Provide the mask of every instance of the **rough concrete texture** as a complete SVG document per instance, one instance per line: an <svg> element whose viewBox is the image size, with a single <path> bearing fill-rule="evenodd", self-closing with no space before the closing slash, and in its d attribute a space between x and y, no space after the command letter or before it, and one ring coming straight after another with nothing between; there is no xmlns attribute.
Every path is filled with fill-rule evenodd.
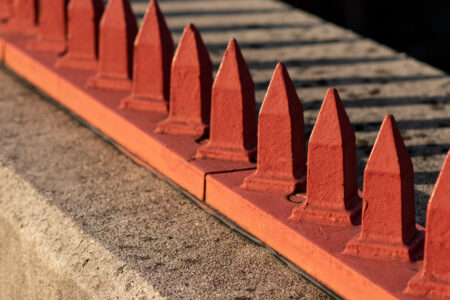
<svg viewBox="0 0 450 300"><path fill-rule="evenodd" d="M147 285L164 298L327 298L323 294L262 249L230 230L198 208L183 196L117 151L63 112L51 105L4 73L0 71L0 152L1 174L16 173L0 180L2 209L2 228L12 228L2 232L0 251L20 252L20 245L14 246L13 242L4 243L7 237L14 241L28 240L25 253L36 253L37 267L58 257L58 251L45 246L45 239L37 239L27 232L40 232L21 229L20 225L47 226L64 223L49 213L34 214L36 224L26 219L21 222L9 216L19 215L20 208L36 201L22 195L18 187L16 197L11 194L18 181L24 181L41 201L59 209L62 220L73 222L89 237L121 261L126 267L116 267L117 274L128 268L139 274ZM361 187L364 166L384 115L389 112L395 116L414 165L415 173L416 219L424 225L427 201L449 145L450 127L450 81L446 74L359 36L281 3L270 0L230 0L200 1L165 0L160 6L177 43L187 22L195 22L208 48L216 72L229 39L235 37L239 43L256 85L256 100L261 103L277 60L284 61L303 102L308 138L327 87L337 87L356 133L359 181ZM48 275L80 270L69 258L86 267L103 260L82 247L75 247L58 268L48 263ZM79 287L89 295L91 291L80 278L63 275L58 275L62 282L60 291L65 296ZM41 266L16 275L33 279L32 287L40 286ZM92 268L87 272L108 281L115 276ZM133 3L133 8L139 17L143 16L147 1ZM13 200L22 206L4 205ZM18 288L8 284L9 290Z"/></svg>
<svg viewBox="0 0 450 300"><path fill-rule="evenodd" d="M0 216L0 263L2 267L0 274L0 299L89 299L94 297L109 299L127 299L134 298L145 299L160 298L158 293L129 267L106 250L90 236L79 229L73 222L54 206L50 204L44 196L31 185L7 166L2 165L0 169L0 202L2 209Z"/></svg>

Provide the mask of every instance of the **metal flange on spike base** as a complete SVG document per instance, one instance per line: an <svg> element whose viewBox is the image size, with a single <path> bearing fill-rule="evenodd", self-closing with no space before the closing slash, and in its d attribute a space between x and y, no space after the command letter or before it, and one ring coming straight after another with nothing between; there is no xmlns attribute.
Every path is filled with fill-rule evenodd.
<svg viewBox="0 0 450 300"><path fill-rule="evenodd" d="M254 84L236 40L231 40L214 83L210 59L199 32L192 23L187 26L169 69L172 52L171 38L158 7L154 4L147 12L145 30L154 32L139 32L133 59L127 36L135 36L133 16L129 15L126 0L113 0L108 4L100 24L96 18L87 30L99 30L100 51L92 51L93 41L87 50L91 61L99 60L97 69L55 64L60 57L56 52L30 49L27 45L35 38L24 35L0 34L0 57L4 65L44 92L114 141L120 149L137 161L161 174L221 216L233 222L340 296L350 299L422 299L450 297L450 154L446 159L429 204L426 230L414 223L413 167L394 119L389 114L383 122L365 171L363 193L357 190L354 132L336 89L328 90L311 136L306 154L302 106L285 66L281 63L277 65L261 110L257 129L254 105ZM148 61L138 49L149 49L163 59L150 74L142 64ZM127 87L86 84L90 80L104 80L126 83ZM121 35L112 34L108 24L123 16ZM135 80L145 80L158 75L157 86L150 88ZM75 57L85 50L68 41L69 53ZM162 55L156 47L168 48L168 53ZM146 40L151 36L161 37L156 40ZM333 157L327 164L322 158ZM144 104L135 105L137 97ZM92 31L88 36L97 37Z"/></svg>

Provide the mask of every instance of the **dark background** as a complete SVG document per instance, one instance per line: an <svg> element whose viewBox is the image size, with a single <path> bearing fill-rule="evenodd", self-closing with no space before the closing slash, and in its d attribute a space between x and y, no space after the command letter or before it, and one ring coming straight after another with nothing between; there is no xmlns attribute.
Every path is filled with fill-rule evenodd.
<svg viewBox="0 0 450 300"><path fill-rule="evenodd" d="M427 1L403 0L284 0L289 4L317 15L327 20L384 44L400 52L404 52L417 59L428 63L447 72L450 72L450 0L431 0Z"/></svg>

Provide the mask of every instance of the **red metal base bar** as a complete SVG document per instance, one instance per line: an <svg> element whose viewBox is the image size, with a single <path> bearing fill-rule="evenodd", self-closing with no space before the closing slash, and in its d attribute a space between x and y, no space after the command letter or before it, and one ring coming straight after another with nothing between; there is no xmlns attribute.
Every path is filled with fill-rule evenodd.
<svg viewBox="0 0 450 300"><path fill-rule="evenodd" d="M204 176L209 173L226 172L237 170L254 169L256 165L249 163L231 162L196 159L195 155L200 144L192 137L165 135L154 133L157 124L165 118L163 114L138 112L131 110L123 110L119 108L121 100L130 92L101 90L86 87L86 80L95 75L94 71L77 70L54 67L58 55L48 52L40 52L28 50L26 46L29 39L24 37L3 36L2 56L5 65L85 120L118 143L165 175L190 193L200 199L204 199Z"/></svg>
<svg viewBox="0 0 450 300"><path fill-rule="evenodd" d="M408 263L363 259L343 254L346 243L360 232L360 226L352 226L348 227L319 225L306 222L300 222L289 219L293 209L299 203L294 203L276 193L250 191L242 188L241 184L244 178L252 173L251 170L226 174L218 174L208 175L206 181L206 202L249 232L309 274L339 294L350 299L416 299L410 295L403 294L409 279L414 276L421 267L422 262Z"/></svg>
<svg viewBox="0 0 450 300"><path fill-rule="evenodd" d="M422 261L411 263L365 259L343 254L347 242L360 233L360 226L333 227L288 219L296 204L278 194L243 189L241 185L245 177L254 172L255 164L195 158L196 151L202 145L191 137L160 134L154 132L156 125L166 117L162 114L119 109L120 101L127 96L128 92L93 89L86 87L87 79L95 75L95 71L71 70L55 67L57 54L31 51L26 48L29 38L4 35L0 37L0 57L5 65L56 100L118 143L130 156L139 158L144 163L157 170L197 198L201 199L286 258L343 297L354 299L421 299L404 293L409 280L422 268Z"/></svg>

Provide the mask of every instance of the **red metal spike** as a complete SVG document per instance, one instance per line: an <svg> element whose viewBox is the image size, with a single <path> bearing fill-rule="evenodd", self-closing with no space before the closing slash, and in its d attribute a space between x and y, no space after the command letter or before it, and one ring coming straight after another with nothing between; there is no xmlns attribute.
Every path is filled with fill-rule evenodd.
<svg viewBox="0 0 450 300"><path fill-rule="evenodd" d="M136 36L137 30L137 26L136 19L132 11L128 0L110 0L103 15L100 23L99 46L99 65L97 75L88 80L88 86L93 87L106 89L127 90L131 88L132 67L133 57L133 42Z"/></svg>
<svg viewBox="0 0 450 300"><path fill-rule="evenodd" d="M170 87L170 104L169 117L158 124L156 132L172 134L203 136L207 133L209 124L211 100L212 72L212 64L208 52L196 27L192 24L188 24L184 31L174 56L172 64Z"/></svg>
<svg viewBox="0 0 450 300"><path fill-rule="evenodd" d="M79 69L97 70L98 63L97 65L98 51L98 27L102 13L104 8L102 0L71 0L68 7L68 51L64 56L57 60L56 65L59 67L65 67Z"/></svg>
<svg viewBox="0 0 450 300"><path fill-rule="evenodd" d="M303 108L294 86L283 63L278 63L272 78L262 106L259 114L257 170L251 175L245 178L242 187L250 189L268 191L278 191L288 194L305 191L306 178L305 174L306 170L305 138L304 129Z"/></svg>
<svg viewBox="0 0 450 300"><path fill-rule="evenodd" d="M141 110L161 112L168 112L168 107L170 84L170 71L174 46L171 34L165 22L164 17L159 8L156 0L152 0L148 8L139 32L135 41L134 50L134 56L132 94L121 101L121 108L128 108L137 110Z"/></svg>
<svg viewBox="0 0 450 300"><path fill-rule="evenodd" d="M0 0L0 22L3 21L7 20L10 17L11 13L11 4L10 0Z"/></svg>
<svg viewBox="0 0 450 300"><path fill-rule="evenodd" d="M386 115L381 127L365 169L364 177L362 220L361 233L347 244L345 253L364 257L399 260L413 260L421 254L423 243L423 232L417 230L415 222L414 187L413 166L394 118L392 115Z"/></svg>
<svg viewBox="0 0 450 300"><path fill-rule="evenodd" d="M449 151L430 199L427 211L424 260L422 271L410 280L408 285L407 292L420 295L428 295L441 298L450 297L450 151Z"/></svg>
<svg viewBox="0 0 450 300"><path fill-rule="evenodd" d="M254 83L251 76L236 40L232 39L229 43L213 85L212 92L210 135L209 143L198 149L197 158L209 158L236 161L240 161L249 162L255 158L257 138L255 96Z"/></svg>
<svg viewBox="0 0 450 300"><path fill-rule="evenodd" d="M33 50L48 51L62 53L66 48L66 28L67 24L66 0L41 0L39 6L39 26L37 38L29 42L28 47Z"/></svg>
<svg viewBox="0 0 450 300"><path fill-rule="evenodd" d="M306 202L302 205L294 208L291 219L302 220L335 225L350 225L358 222L361 210L361 200L358 196L356 158L355 135L338 93L335 89L330 88L327 92L309 140L307 167L307 185Z"/></svg>
<svg viewBox="0 0 450 300"><path fill-rule="evenodd" d="M38 33L37 20L37 0L12 0L11 15L8 20L7 23L0 27L0 32L10 32L24 34L28 35Z"/></svg>

